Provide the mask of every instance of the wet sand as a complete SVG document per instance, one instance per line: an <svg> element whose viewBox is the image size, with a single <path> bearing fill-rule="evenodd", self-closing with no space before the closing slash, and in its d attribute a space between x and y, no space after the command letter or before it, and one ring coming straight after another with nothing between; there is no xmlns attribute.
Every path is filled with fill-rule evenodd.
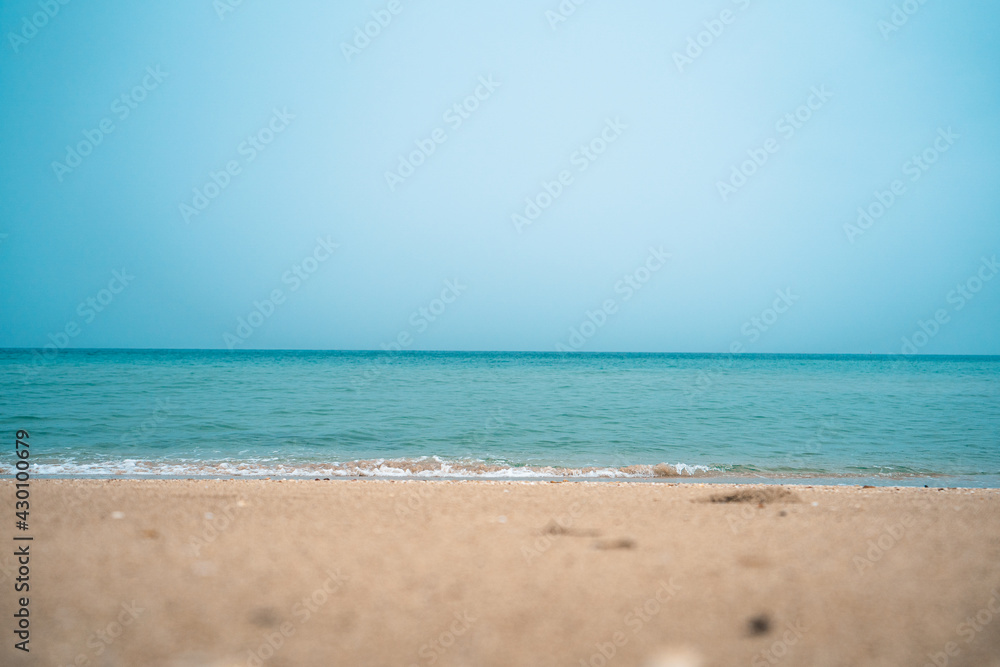
<svg viewBox="0 0 1000 667"><path fill-rule="evenodd" d="M92 481L42 480L31 481L30 654L15 651L16 567L11 546L0 557L2 665L63 665L605 665L1000 665L1000 490L613 483L401 481ZM10 516L7 543L13 545L14 486L5 480L0 489Z"/></svg>

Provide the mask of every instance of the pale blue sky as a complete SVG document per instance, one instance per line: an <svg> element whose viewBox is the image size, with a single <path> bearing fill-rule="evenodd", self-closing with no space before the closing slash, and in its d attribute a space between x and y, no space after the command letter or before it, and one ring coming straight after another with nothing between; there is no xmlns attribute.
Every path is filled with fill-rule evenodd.
<svg viewBox="0 0 1000 667"><path fill-rule="evenodd" d="M169 3L5 1L0 9L0 346L377 349L397 339L408 349L727 352L735 342L748 352L903 352L904 336L917 351L936 354L1000 354L1000 280L982 263L1000 252L1000 5L964 0L907 5L917 9L896 31L878 23L891 20L894 2L716 0L684 3L587 1L562 22L545 12L558 11L558 0L457 3L442 0L330 3L245 0L231 12L218 13L223 0L183 0ZM875 192L902 192L868 229L846 229L861 207L879 206ZM435 149L400 182L386 184L418 142ZM348 59L343 46L376 15L378 34ZM748 164L745 184L721 197L719 184L754 154L763 165ZM559 195L529 226L525 199ZM214 174L223 187L211 201L197 199ZM683 63L689 38L708 45ZM910 161L928 150L926 170ZM83 145L78 164L66 147Z"/></svg>

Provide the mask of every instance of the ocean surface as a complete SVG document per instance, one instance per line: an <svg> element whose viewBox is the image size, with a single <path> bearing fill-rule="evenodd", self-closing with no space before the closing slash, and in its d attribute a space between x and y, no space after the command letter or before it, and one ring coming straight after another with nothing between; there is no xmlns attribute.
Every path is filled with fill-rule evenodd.
<svg viewBox="0 0 1000 667"><path fill-rule="evenodd" d="M1000 357L492 353L49 350L0 350L0 423L10 445L0 460L0 473L13 474L14 433L20 428L29 431L33 472L41 476L108 477L451 477L640 479L902 484L940 486L1000 486Z"/></svg>

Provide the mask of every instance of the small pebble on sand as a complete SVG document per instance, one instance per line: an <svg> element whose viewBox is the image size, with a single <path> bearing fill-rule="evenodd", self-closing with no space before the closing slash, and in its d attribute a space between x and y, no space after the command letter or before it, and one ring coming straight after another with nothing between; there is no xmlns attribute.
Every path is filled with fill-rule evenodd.
<svg viewBox="0 0 1000 667"><path fill-rule="evenodd" d="M697 651L687 648L675 648L662 650L645 661L644 667L703 667L704 663L703 657Z"/></svg>

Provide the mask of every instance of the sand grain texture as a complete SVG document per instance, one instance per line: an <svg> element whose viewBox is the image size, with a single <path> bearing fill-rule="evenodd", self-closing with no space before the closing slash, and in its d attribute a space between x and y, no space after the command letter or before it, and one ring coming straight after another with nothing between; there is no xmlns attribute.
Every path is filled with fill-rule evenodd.
<svg viewBox="0 0 1000 667"><path fill-rule="evenodd" d="M556 665L605 664L601 651L614 653L607 665L923 665L953 641L958 655L948 656L948 665L1000 665L1000 614L964 634L961 625L992 604L1000 611L1000 539L1000 491L792 486L796 503L758 487L649 483L396 482L388 481L43 481L32 481L31 655L13 651L11 557L1 557L4 665ZM132 602L139 615L123 628L114 624ZM13 483L3 482L0 491L13 512ZM749 502L709 502L710 497L736 494Z"/></svg>

